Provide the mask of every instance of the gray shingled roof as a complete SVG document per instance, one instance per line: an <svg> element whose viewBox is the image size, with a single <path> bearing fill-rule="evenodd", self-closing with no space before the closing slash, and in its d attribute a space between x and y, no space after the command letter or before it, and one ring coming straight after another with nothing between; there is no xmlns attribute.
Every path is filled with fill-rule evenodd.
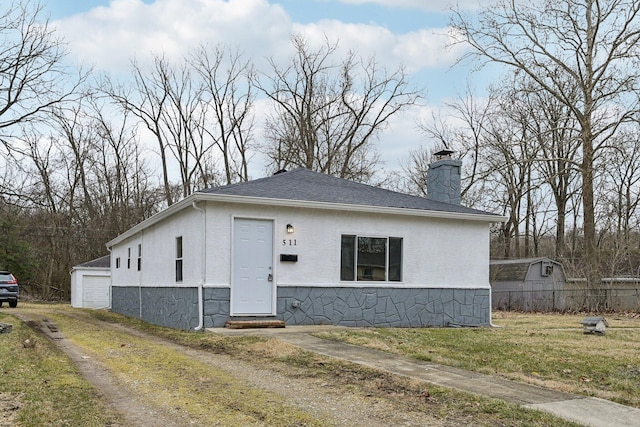
<svg viewBox="0 0 640 427"><path fill-rule="evenodd" d="M499 215L465 207L460 205L450 204L388 190L316 172L303 168L299 168L291 171L279 173L268 177L241 183L201 190L200 193L290 200L383 207L389 207L470 214Z"/></svg>
<svg viewBox="0 0 640 427"><path fill-rule="evenodd" d="M110 268L110 255L107 255L102 257L83 263L75 267L92 268Z"/></svg>

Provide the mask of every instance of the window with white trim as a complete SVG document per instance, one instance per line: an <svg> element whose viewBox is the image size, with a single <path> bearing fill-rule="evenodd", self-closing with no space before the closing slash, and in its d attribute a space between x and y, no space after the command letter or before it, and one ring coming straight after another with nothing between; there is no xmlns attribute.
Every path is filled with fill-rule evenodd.
<svg viewBox="0 0 640 427"><path fill-rule="evenodd" d="M178 236L176 239L176 253L175 270L175 274L176 282L183 282L183 259L182 240L182 236Z"/></svg>
<svg viewBox="0 0 640 427"><path fill-rule="evenodd" d="M341 261L340 278L344 281L394 281L398 282L402 280L402 247L403 239L396 237L372 237L352 235L341 235Z"/></svg>
<svg viewBox="0 0 640 427"><path fill-rule="evenodd" d="M137 271L141 271L142 255L142 245L140 244L138 244L138 250L137 267Z"/></svg>

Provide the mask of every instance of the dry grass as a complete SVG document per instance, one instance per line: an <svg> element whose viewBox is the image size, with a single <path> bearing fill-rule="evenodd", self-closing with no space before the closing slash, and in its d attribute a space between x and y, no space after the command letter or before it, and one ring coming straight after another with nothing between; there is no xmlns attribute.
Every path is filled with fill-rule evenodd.
<svg viewBox="0 0 640 427"><path fill-rule="evenodd" d="M531 425L542 426L571 426L576 425L546 413L524 409L516 405L493 399L489 399L395 376L387 373L311 353L277 340L248 336L225 337L213 334L190 333L156 326L108 312L91 312L91 315L102 320L123 323L138 329L170 339L181 344L225 354L244 360L295 378L303 378L332 389L335 393L358 394L370 398L379 398L391 402L400 411L413 411L422 412L441 421L442 425L513 426Z"/></svg>
<svg viewBox="0 0 640 427"><path fill-rule="evenodd" d="M580 322L585 315L531 314L498 312L494 314L494 324L501 326L496 328L453 329L449 328L409 329L355 329L342 332L324 333L322 337L342 340L352 343L410 356L419 359L502 376L563 391L608 399L640 408L640 320L620 316L607 317L609 328L604 336L584 335Z"/></svg>
<svg viewBox="0 0 640 427"><path fill-rule="evenodd" d="M13 332L0 335L0 426L96 426L123 425L118 415L101 401L92 386L79 375L72 361L45 338L3 310L0 314L0 321L13 324Z"/></svg>
<svg viewBox="0 0 640 427"><path fill-rule="evenodd" d="M250 386L227 373L200 362L162 343L104 327L95 319L120 324L185 345L215 353L222 353L290 378L307 382L310 387L319 387L334 394L346 396L354 395L371 403L381 402L393 408L394 413L418 414L435 426L473 425L482 426L571 426L575 425L544 413L525 409L516 405L454 391L314 354L282 342L255 337L225 337L213 334L187 332L159 327L108 312L75 310L67 306L42 306L32 305L23 308L53 319L68 338L108 366L123 383L150 399L155 406L167 405L179 415L198 421L199 425L271 425L276 426L329 425L330 421L317 418L291 405L281 397ZM353 330L355 334L341 337L398 351L399 342L410 348L422 348L421 334L437 330L389 330L389 336L383 330L361 331ZM442 330L451 337L455 334L460 337L467 333L492 334L491 330L478 331Z"/></svg>
<svg viewBox="0 0 640 427"><path fill-rule="evenodd" d="M69 338L107 366L123 384L138 395L145 396L149 404L167 410L167 402L171 402L169 410L187 419L198 420L199 425L245 426L254 425L285 426L316 426L327 425L324 421L287 404L284 399L248 386L227 373L192 358L159 342L122 333L116 330L101 327L59 314L49 314Z"/></svg>

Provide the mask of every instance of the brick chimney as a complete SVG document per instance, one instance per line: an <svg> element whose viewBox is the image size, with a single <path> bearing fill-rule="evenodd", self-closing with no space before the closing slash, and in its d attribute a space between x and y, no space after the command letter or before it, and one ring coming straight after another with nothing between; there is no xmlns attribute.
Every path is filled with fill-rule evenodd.
<svg viewBox="0 0 640 427"><path fill-rule="evenodd" d="M451 159L452 151L447 150L443 150L436 153L435 154L437 160L429 165L427 173L427 199L453 204L461 204L461 171L462 161Z"/></svg>

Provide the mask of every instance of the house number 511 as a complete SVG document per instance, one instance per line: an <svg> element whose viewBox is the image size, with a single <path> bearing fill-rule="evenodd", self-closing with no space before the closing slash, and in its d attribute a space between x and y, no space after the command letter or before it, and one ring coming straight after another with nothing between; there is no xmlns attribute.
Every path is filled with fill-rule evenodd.
<svg viewBox="0 0 640 427"><path fill-rule="evenodd" d="M296 246L297 244L296 239L283 239L282 241L282 245L285 246Z"/></svg>

